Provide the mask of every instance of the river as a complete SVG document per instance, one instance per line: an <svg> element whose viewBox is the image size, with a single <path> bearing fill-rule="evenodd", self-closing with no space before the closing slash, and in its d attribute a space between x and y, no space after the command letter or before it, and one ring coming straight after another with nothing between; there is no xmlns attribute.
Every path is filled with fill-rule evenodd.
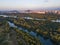
<svg viewBox="0 0 60 45"><path fill-rule="evenodd" d="M41 43L45 45L53 45L53 44L50 39L46 39L48 40L44 39L44 37L40 36L41 35L37 36L37 33L32 31L30 33L28 30L21 27L16 26L15 24L9 21L8 22L10 26L10 27L14 27L20 29L18 30L23 30L25 32L30 34L30 35L40 39Z"/></svg>
<svg viewBox="0 0 60 45"><path fill-rule="evenodd" d="M29 19L32 20L47 20L45 19L41 19L29 17L20 17L24 19L28 19L29 21ZM0 16L7 17L18 18L17 16L10 16L4 15L0 15ZM60 24L60 19L55 19L57 20L50 20L53 22L59 22Z"/></svg>

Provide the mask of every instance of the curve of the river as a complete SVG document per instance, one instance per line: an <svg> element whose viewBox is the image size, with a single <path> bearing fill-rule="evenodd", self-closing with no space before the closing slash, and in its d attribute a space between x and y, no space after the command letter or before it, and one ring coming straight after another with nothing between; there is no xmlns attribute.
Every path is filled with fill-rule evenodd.
<svg viewBox="0 0 60 45"><path fill-rule="evenodd" d="M21 27L16 26L15 24L9 21L8 22L10 26L10 27L14 27L20 29L18 30L23 30L25 32L29 33L31 35L40 39L41 43L43 43L45 45L53 45L53 44L50 39L45 40L44 37L40 36L40 35L37 37L37 33L32 31L30 33L28 30Z"/></svg>

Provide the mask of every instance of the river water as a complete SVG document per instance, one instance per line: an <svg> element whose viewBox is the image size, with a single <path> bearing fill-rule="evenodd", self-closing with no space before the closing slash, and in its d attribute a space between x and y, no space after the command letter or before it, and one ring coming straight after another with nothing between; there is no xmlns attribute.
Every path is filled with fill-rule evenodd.
<svg viewBox="0 0 60 45"><path fill-rule="evenodd" d="M29 17L21 17L21 18L33 20L47 20L45 19L41 19ZM18 18L17 16L10 16L4 15L0 15L1 16L5 17L9 17ZM60 24L60 19L55 19L57 20L50 20L53 22L59 22Z"/></svg>
<svg viewBox="0 0 60 45"><path fill-rule="evenodd" d="M44 39L44 37L40 36L41 35L37 36L37 33L32 31L30 33L28 30L21 27L16 26L15 24L10 22L9 20L8 22L11 28L12 27L18 28L18 29L30 34L31 35L40 39L41 43L45 45L53 45L53 44L50 39L46 39L48 40Z"/></svg>

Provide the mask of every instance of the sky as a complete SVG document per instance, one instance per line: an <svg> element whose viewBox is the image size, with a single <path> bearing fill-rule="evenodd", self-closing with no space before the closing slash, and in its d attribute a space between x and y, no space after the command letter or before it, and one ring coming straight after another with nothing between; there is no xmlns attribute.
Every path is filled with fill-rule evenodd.
<svg viewBox="0 0 60 45"><path fill-rule="evenodd" d="M59 7L60 7L60 0L0 0L0 9L34 9L43 8L47 8L54 7L52 8Z"/></svg>

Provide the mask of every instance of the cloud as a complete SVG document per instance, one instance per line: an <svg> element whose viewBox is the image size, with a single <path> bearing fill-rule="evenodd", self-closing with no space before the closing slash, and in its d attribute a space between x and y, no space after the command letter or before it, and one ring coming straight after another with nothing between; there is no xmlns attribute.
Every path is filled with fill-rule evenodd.
<svg viewBox="0 0 60 45"><path fill-rule="evenodd" d="M44 0L44 2L49 2L49 0Z"/></svg>

